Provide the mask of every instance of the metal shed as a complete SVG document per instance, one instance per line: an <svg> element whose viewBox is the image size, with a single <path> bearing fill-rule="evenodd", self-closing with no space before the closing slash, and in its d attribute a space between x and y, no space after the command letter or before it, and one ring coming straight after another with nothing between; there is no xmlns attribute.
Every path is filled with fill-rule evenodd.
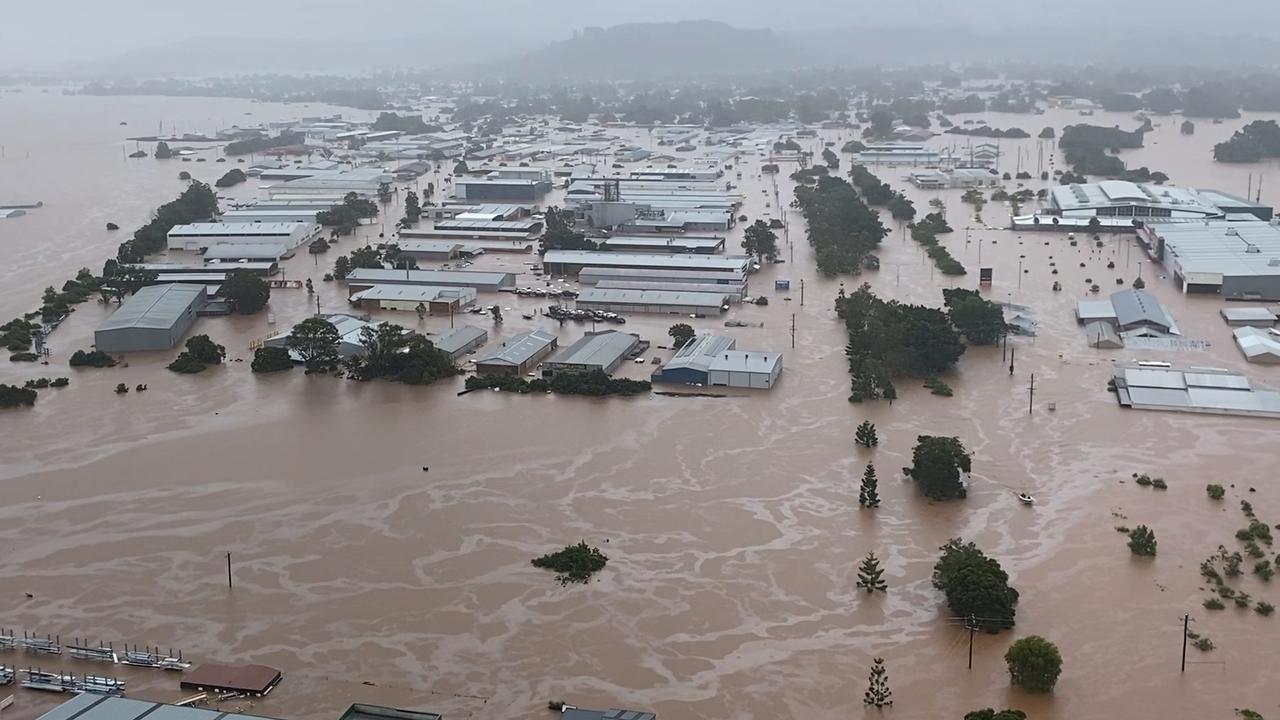
<svg viewBox="0 0 1280 720"><path fill-rule="evenodd" d="M589 372L597 370L610 374L639 348L642 342L638 335L612 330L588 332L580 339L552 359L543 363L543 375L548 377L563 372Z"/></svg>
<svg viewBox="0 0 1280 720"><path fill-rule="evenodd" d="M207 296L204 285L167 283L142 288L122 304L120 308L95 331L95 348L108 353L163 350L171 349L179 343L196 320L198 311L206 304Z"/></svg>

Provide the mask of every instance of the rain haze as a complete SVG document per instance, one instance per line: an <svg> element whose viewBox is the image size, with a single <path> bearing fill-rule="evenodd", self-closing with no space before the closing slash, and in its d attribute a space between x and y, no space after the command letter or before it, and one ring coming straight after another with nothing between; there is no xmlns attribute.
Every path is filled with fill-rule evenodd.
<svg viewBox="0 0 1280 720"><path fill-rule="evenodd" d="M1275 657L1280 482L1275 475L1280 405L1280 2L821 2L433 1L6 2L0 27L0 716L4 720L775 720L1280 719L1280 667Z"/></svg>

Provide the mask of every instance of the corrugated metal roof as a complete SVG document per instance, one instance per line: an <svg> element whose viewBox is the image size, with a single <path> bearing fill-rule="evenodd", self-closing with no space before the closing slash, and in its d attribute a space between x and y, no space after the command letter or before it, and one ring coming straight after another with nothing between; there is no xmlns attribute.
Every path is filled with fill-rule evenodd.
<svg viewBox="0 0 1280 720"><path fill-rule="evenodd" d="M149 701L87 693L83 693L72 698L43 714L37 720L140 720L144 717L149 720L266 720L262 717L224 711L169 705Z"/></svg>
<svg viewBox="0 0 1280 720"><path fill-rule="evenodd" d="M1131 289L1112 293L1111 298L1111 303L1115 310L1115 316L1118 323L1123 326L1139 323L1150 323L1166 329L1173 329L1173 322L1159 301L1152 295L1144 290Z"/></svg>
<svg viewBox="0 0 1280 720"><path fill-rule="evenodd" d="M651 305L660 306L688 306L704 308L719 307L725 303L728 293L714 293L679 291L596 288L582 290L577 299L578 303Z"/></svg>
<svg viewBox="0 0 1280 720"><path fill-rule="evenodd" d="M130 328L144 328L167 329L173 327L193 304L199 304L205 293L204 286L188 284L169 283L144 287L127 299L98 329L107 330Z"/></svg>
<svg viewBox="0 0 1280 720"><path fill-rule="evenodd" d="M544 264L580 265L586 267L614 267L700 270L726 272L743 271L750 265L751 258L747 256L733 255L706 255L692 254L660 255L601 251L549 250L543 258Z"/></svg>
<svg viewBox="0 0 1280 720"><path fill-rule="evenodd" d="M733 349L736 345L736 340L730 337L707 334L698 336L680 348L669 362L664 366L663 370L679 369L686 368L708 373L713 358L725 352Z"/></svg>
<svg viewBox="0 0 1280 720"><path fill-rule="evenodd" d="M354 300L401 301L432 302L450 300L465 302L473 301L476 297L476 290L472 288L422 285L375 285L350 297Z"/></svg>
<svg viewBox="0 0 1280 720"><path fill-rule="evenodd" d="M289 222L265 223L198 223L174 226L168 233L168 237L195 237L244 235L257 236L272 235L291 236L306 224Z"/></svg>
<svg viewBox="0 0 1280 720"><path fill-rule="evenodd" d="M491 354L476 360L477 364L487 364L518 365L525 363L558 340L555 336L540 329L514 336Z"/></svg>
<svg viewBox="0 0 1280 720"><path fill-rule="evenodd" d="M439 349L452 354L477 341L487 341L488 333L484 329L468 325L460 325L446 332L430 338L431 342Z"/></svg>
<svg viewBox="0 0 1280 720"><path fill-rule="evenodd" d="M596 332L588 332L580 339L554 357L551 362L556 363L580 365L597 365L606 368L631 352L641 339L634 334L611 330Z"/></svg>

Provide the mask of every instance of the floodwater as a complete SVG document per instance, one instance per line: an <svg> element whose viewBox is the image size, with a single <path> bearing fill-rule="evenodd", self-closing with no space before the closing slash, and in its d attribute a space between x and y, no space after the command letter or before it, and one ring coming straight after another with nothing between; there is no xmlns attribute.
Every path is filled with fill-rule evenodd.
<svg viewBox="0 0 1280 720"><path fill-rule="evenodd" d="M0 382L69 374L70 388L43 391L35 409L0 413L0 627L180 649L194 661L261 662L284 669L285 681L267 700L224 704L282 718L334 718L353 700L428 709L453 717L547 718L546 701L655 710L662 718L857 718L872 657L885 656L897 718L950 718L984 706L1021 708L1038 720L1115 717L1227 718L1233 707L1280 710L1280 666L1270 662L1278 620L1236 610L1205 612L1197 564L1244 523L1236 505L1247 496L1263 521L1280 522L1272 420L1122 411L1104 388L1113 361L1144 357L1246 369L1254 379L1280 386L1280 369L1244 366L1213 298L1185 298L1151 266L1141 271L1188 337L1210 340L1210 351L1167 354L1089 349L1070 312L1091 278L1106 290L1137 275L1139 254L1122 238L1070 248L1063 236L972 230L967 246L959 193L906 190L923 212L930 197L942 197L956 231L945 242L971 273L953 284L975 288L978 249L996 277L988 296L1029 306L1041 324L1038 338L1017 338L1014 373L994 348L971 348L947 380L956 397L938 398L904 380L896 403L848 404L843 329L831 308L839 283L816 274L798 215L788 210L788 263L764 269L751 285L772 299L769 307L733 307L727 316L765 324L730 330L742 347L785 351L785 373L772 392L608 400L478 393L457 397L461 379L423 389L290 374L258 378L237 361L192 378L163 370L174 353L134 356L124 368L71 372L64 364L111 309L87 302L53 335L50 367L0 363ZM41 289L101 263L149 211L180 192L179 170L213 181L229 164L123 159L126 136L176 126L179 132L324 113L331 109L207 99L79 98L29 91L0 96L0 199L43 199L45 207L0 224L0 313L6 318L37 306ZM975 638L973 670L966 669L968 644L928 580L938 547L955 535L975 541L1001 562L1022 594L1015 630ZM1166 117L1147 148L1126 155L1181 182L1243 193L1248 172L1269 172L1263 198L1280 202L1275 166L1215 166L1208 148L1244 121L1200 126L1189 138ZM967 500L942 505L926 502L899 474L921 433L958 435L974 453L975 480ZM882 270L864 276L882 296L939 305L946 280L897 228L880 251ZM247 360L249 343L306 317L316 302L300 290L274 292L269 316L202 319L197 328ZM1066 664L1055 693L1037 697L1010 688L1002 657L1012 640L1031 633L1056 641ZM580 538L603 548L611 563L590 585L562 588L528 559ZM742 162L747 216L781 212L754 156ZM504 337L540 322L571 343L582 328L519 317L544 302L504 295ZM173 675L124 669L131 696L171 701L183 696ZM342 292L304 252L286 264L287 278L312 277L325 311L342 308ZM854 589L856 563L871 550L883 559L890 592L870 598ZM1114 525L1150 524L1160 541L1155 561L1132 559ZM1179 674L1181 615L1218 646ZM1133 124L1126 116L990 117L994 125ZM883 506L874 512L857 507L857 483L868 460L878 467ZM12 717L31 719L60 699L19 689ZM634 316L625 327L661 345L673 318ZM13 654L0 663L111 674L111 669ZM853 447L853 429L864 418L878 424L882 444L872 452ZM1137 471L1165 477L1170 490L1160 493L1124 481ZM385 314L426 332L447 328L448 319ZM1247 575L1238 586L1277 603L1280 593ZM520 270L528 257L487 257L479 266ZM1207 481L1233 485L1221 505L1204 497ZM147 394L114 395L117 382L149 384ZM983 215L995 225L1008 210L990 204ZM1016 502L1023 488L1040 498L1034 509ZM1001 145L1021 148L1035 161L1035 139ZM772 292L779 276L793 280L790 294ZM897 188L905 170L877 170ZM700 330L719 330L720 319L690 321ZM234 560L234 590L224 577L227 552ZM783 176L778 188L785 207L792 187ZM230 194L250 198L252 182Z"/></svg>

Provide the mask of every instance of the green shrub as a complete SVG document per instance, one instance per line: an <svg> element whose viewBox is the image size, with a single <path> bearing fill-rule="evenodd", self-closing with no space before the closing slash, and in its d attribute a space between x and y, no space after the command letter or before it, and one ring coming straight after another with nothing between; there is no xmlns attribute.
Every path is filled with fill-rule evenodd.
<svg viewBox="0 0 1280 720"><path fill-rule="evenodd" d="M257 373L265 373L290 370L294 365L287 349L282 347L262 347L257 349L251 364L251 371Z"/></svg>
<svg viewBox="0 0 1280 720"><path fill-rule="evenodd" d="M608 559L599 549L588 545L583 541L576 545L568 546L559 551L533 559L530 563L536 567L554 570L557 574L556 579L563 585L588 582L591 576L606 566Z"/></svg>
<svg viewBox="0 0 1280 720"><path fill-rule="evenodd" d="M184 351L178 355L176 359L167 366L167 369L178 373L187 374L196 374L202 372L208 368L207 364L188 351Z"/></svg>
<svg viewBox="0 0 1280 720"><path fill-rule="evenodd" d="M1155 556L1157 551L1157 542L1153 531L1145 525L1140 525L1130 531L1128 545L1132 553L1139 556Z"/></svg>
<svg viewBox="0 0 1280 720"><path fill-rule="evenodd" d="M113 367L118 363L109 355L99 350L88 351L78 350L71 355L69 362L70 366L77 367L91 367L100 368Z"/></svg>
<svg viewBox="0 0 1280 720"><path fill-rule="evenodd" d="M1209 610L1222 610L1226 607L1217 597L1212 597L1203 601L1202 606Z"/></svg>
<svg viewBox="0 0 1280 720"><path fill-rule="evenodd" d="M0 384L0 408L12 408L25 406L29 407L34 406L38 393L33 389L4 384Z"/></svg>
<svg viewBox="0 0 1280 720"><path fill-rule="evenodd" d="M1204 637L1200 637L1191 644L1198 650L1205 652L1211 651L1216 648L1211 639Z"/></svg>
<svg viewBox="0 0 1280 720"><path fill-rule="evenodd" d="M1151 485L1154 489L1163 490L1167 490L1168 487L1165 481L1161 478L1154 478L1151 483Z"/></svg>
<svg viewBox="0 0 1280 720"><path fill-rule="evenodd" d="M1209 498L1215 500L1222 500L1225 496L1225 488L1219 484L1208 484L1206 487L1206 491Z"/></svg>
<svg viewBox="0 0 1280 720"><path fill-rule="evenodd" d="M1254 610L1257 613L1264 616L1270 616L1274 611L1274 606L1270 603L1264 601L1260 601L1256 603Z"/></svg>
<svg viewBox="0 0 1280 720"><path fill-rule="evenodd" d="M34 353L28 352L20 352L12 354L9 358L11 362L34 362L38 360L38 356Z"/></svg>
<svg viewBox="0 0 1280 720"><path fill-rule="evenodd" d="M1012 683L1030 691L1043 692L1052 691L1061 672L1062 660L1059 650L1053 643L1039 636L1034 635L1014 641L1005 656Z"/></svg>

